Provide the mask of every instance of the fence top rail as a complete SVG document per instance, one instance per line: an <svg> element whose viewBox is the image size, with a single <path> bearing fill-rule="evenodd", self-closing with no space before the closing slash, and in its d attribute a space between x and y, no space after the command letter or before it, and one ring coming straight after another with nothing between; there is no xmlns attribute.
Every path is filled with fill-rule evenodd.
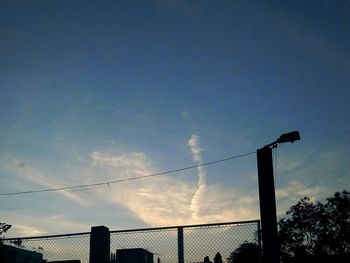
<svg viewBox="0 0 350 263"><path fill-rule="evenodd" d="M110 231L111 235L112 233L131 232L136 232L149 231L166 230L182 228L186 228L203 227L222 226L229 225L251 224L255 223L257 224L261 221L257 220L250 220L246 221L226 222L220 223L200 224L176 226L157 227L151 228L130 229L128 230L120 230Z"/></svg>
<svg viewBox="0 0 350 263"><path fill-rule="evenodd" d="M65 234L49 235L34 236L20 237L6 238L2 238L1 241L13 241L20 240L37 239L45 239L52 238L69 237L73 237L78 236L89 235L92 233L90 232L81 232L77 233L69 233Z"/></svg>
<svg viewBox="0 0 350 263"><path fill-rule="evenodd" d="M116 233L137 232L152 231L163 230L167 230L183 228L207 227L231 225L254 224L255 222L259 227L260 220L246 220L246 221L224 222L220 223L200 224L185 225L179 226L153 227L155 228L144 228L134 229L118 230L110 231L111 234ZM92 233L90 232L80 232L78 233L72 233L53 235L32 236L24 237L2 238L0 240L3 241L29 240L30 239L44 239L66 237L73 237L78 236L89 235Z"/></svg>

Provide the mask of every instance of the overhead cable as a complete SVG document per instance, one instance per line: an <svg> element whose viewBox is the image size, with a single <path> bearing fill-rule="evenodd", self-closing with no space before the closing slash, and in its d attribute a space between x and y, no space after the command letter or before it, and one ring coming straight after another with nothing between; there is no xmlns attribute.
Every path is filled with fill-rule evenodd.
<svg viewBox="0 0 350 263"><path fill-rule="evenodd" d="M135 177L114 180L88 184L84 184L71 186L66 186L54 188L50 188L37 190L22 191L16 192L0 193L0 196L4 196L17 195L37 193L48 192L60 191L65 190L69 190L81 188L95 187L105 185L109 186L110 184L114 184L123 182L143 179L151 177L159 176L167 174L179 172L196 168L215 164L243 157L257 153L255 152L250 152L248 153L242 154L222 159L191 166L165 171L147 175Z"/></svg>

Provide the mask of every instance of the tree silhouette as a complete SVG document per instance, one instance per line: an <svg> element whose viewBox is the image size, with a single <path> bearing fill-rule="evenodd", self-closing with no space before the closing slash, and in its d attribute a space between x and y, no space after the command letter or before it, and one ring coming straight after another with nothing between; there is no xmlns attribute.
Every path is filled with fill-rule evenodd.
<svg viewBox="0 0 350 263"><path fill-rule="evenodd" d="M214 260L214 263L223 263L221 254L218 252L217 252L213 260Z"/></svg>
<svg viewBox="0 0 350 263"><path fill-rule="evenodd" d="M21 239L17 239L13 241L10 242L19 247L23 247L22 246L23 241Z"/></svg>
<svg viewBox="0 0 350 263"><path fill-rule="evenodd" d="M212 263L210 260L209 256L206 256L204 259L204 263Z"/></svg>
<svg viewBox="0 0 350 263"><path fill-rule="evenodd" d="M242 244L236 249L231 253L227 259L227 263L258 263L260 259L260 249L259 245L255 243L245 242Z"/></svg>
<svg viewBox="0 0 350 263"><path fill-rule="evenodd" d="M1 235L7 231L13 226L6 223L0 223L0 243L1 241Z"/></svg>
<svg viewBox="0 0 350 263"><path fill-rule="evenodd" d="M9 229L13 226L6 223L0 223L0 235L1 235L5 232L9 230Z"/></svg>
<svg viewBox="0 0 350 263"><path fill-rule="evenodd" d="M335 193L333 197L327 198L325 203L318 202L314 203L307 197L302 198L298 203L290 208L286 213L287 216L279 221L279 237L281 248L282 257L286 259L289 258L296 258L304 259L308 257L319 258L323 258L327 257L332 258L345 258L350 257L350 192L344 191Z"/></svg>

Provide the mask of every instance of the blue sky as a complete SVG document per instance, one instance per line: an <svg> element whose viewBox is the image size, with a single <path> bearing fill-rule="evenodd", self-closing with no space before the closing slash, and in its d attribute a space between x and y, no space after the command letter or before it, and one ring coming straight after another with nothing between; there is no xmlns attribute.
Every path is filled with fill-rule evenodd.
<svg viewBox="0 0 350 263"><path fill-rule="evenodd" d="M346 1L173 1L19 1L7 0L0 3L0 92L0 192L4 193L83 184L140 176L251 152L275 139L282 133L298 129L303 140L292 145L282 145L278 150L276 182L277 204L280 216L291 205L305 195L321 200L337 191L349 188L350 98L350 4ZM0 197L0 221L14 224L7 236L86 231L93 225L105 224L112 229L255 219L259 218L256 157L252 155L240 159L175 174L83 190Z"/></svg>

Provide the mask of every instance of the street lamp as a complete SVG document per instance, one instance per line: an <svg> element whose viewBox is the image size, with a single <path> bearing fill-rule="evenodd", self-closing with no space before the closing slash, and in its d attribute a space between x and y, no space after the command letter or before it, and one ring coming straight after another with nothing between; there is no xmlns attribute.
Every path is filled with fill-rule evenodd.
<svg viewBox="0 0 350 263"><path fill-rule="evenodd" d="M298 131L294 131L280 135L280 137L273 142L269 144L264 146L265 147L271 147L273 148L277 146L277 144L286 143L291 142L289 143L294 143L295 141L300 140L300 135Z"/></svg>
<svg viewBox="0 0 350 263"><path fill-rule="evenodd" d="M290 142L292 143L295 141L300 140L300 135L298 131L294 131L282 135L273 142L257 150L257 160L258 176L259 196L262 232L263 250L263 263L280 263L280 258L278 238L277 218L276 211L276 203L274 182L274 178L272 154L272 148L276 148L278 144Z"/></svg>

